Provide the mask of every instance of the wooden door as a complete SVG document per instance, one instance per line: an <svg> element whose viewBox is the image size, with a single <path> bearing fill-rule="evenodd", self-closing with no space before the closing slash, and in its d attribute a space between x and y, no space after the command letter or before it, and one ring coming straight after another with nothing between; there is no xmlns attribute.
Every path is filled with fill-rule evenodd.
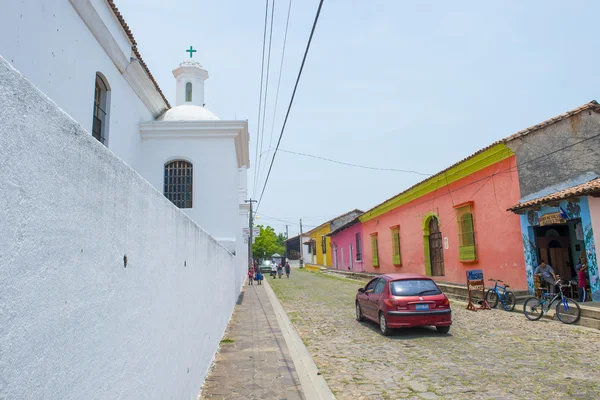
<svg viewBox="0 0 600 400"><path fill-rule="evenodd" d="M556 275L559 275L562 280L566 282L572 278L572 274L571 269L568 265L569 256L568 249L562 248L550 248L550 264L554 270Z"/></svg>
<svg viewBox="0 0 600 400"><path fill-rule="evenodd" d="M431 271L431 276L444 276L443 246L442 239L442 234L440 231L439 224L437 218L432 218L429 223L429 248Z"/></svg>

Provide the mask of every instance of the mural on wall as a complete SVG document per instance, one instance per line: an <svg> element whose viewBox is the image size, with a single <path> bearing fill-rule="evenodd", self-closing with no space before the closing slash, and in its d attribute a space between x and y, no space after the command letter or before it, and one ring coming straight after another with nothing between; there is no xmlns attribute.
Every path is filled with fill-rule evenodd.
<svg viewBox="0 0 600 400"><path fill-rule="evenodd" d="M595 245L591 224L586 224L584 228L584 239L588 269L588 274L592 296L593 301L600 301L600 281L598 275L598 269Z"/></svg>
<svg viewBox="0 0 600 400"><path fill-rule="evenodd" d="M526 269L526 273L529 292L534 294L534 288L533 273L537 265L537 256L536 252L535 245L531 242L526 234L522 234L522 239L524 251Z"/></svg>
<svg viewBox="0 0 600 400"><path fill-rule="evenodd" d="M588 268L588 273L593 301L600 301L600 280L594 239L587 199L584 197L576 201L561 201L558 207L554 207L542 206L540 211L529 210L525 215L521 215L522 240L526 265L526 271L528 286L530 293L534 293L533 272L538 265L537 254L537 250L534 237L530 237L530 231L532 227L563 223L569 220L581 219L581 225L583 225L583 238ZM579 234L576 231L576 238Z"/></svg>

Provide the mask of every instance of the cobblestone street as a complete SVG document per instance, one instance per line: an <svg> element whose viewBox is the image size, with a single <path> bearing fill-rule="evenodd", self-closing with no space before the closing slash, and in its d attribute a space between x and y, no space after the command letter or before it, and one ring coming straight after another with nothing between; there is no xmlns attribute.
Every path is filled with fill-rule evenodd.
<svg viewBox="0 0 600 400"><path fill-rule="evenodd" d="M465 310L465 303L453 303L453 325L448 335L439 334L432 328L398 330L390 338L380 335L376 324L370 322L360 323L355 320L354 299L357 289L364 283L318 273L313 273L294 269L291 279L270 280L271 285L330 387L338 399L438 399L595 399L600 397L600 332L591 329L565 325L555 321L529 322L521 313L509 313L497 310L473 312Z"/></svg>

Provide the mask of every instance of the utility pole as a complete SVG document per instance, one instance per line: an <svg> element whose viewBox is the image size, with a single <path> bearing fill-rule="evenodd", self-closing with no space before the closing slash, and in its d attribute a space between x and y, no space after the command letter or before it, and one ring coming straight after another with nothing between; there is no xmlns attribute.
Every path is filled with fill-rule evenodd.
<svg viewBox="0 0 600 400"><path fill-rule="evenodd" d="M251 268L253 267L253 255L252 251L253 247L253 203L256 203L257 201L250 198L249 200L245 200L246 203L249 203L250 208L249 211L249 230L248 253L248 267Z"/></svg>
<svg viewBox="0 0 600 400"><path fill-rule="evenodd" d="M302 221L300 218L300 225L299 223L300 229L299 241L300 259L300 268L303 268L303 248L302 229Z"/></svg>
<svg viewBox="0 0 600 400"><path fill-rule="evenodd" d="M286 229L286 239L289 239L288 229L288 225L287 224L285 225Z"/></svg>

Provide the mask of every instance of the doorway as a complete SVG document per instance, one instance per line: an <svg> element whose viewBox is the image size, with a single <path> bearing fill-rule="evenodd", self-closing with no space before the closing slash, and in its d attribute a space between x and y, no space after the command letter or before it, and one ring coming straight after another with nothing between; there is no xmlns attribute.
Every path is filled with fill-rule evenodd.
<svg viewBox="0 0 600 400"><path fill-rule="evenodd" d="M444 269L443 251L442 234L440 230L438 218L432 217L429 222L429 253L431 269L431 276L445 276Z"/></svg>

